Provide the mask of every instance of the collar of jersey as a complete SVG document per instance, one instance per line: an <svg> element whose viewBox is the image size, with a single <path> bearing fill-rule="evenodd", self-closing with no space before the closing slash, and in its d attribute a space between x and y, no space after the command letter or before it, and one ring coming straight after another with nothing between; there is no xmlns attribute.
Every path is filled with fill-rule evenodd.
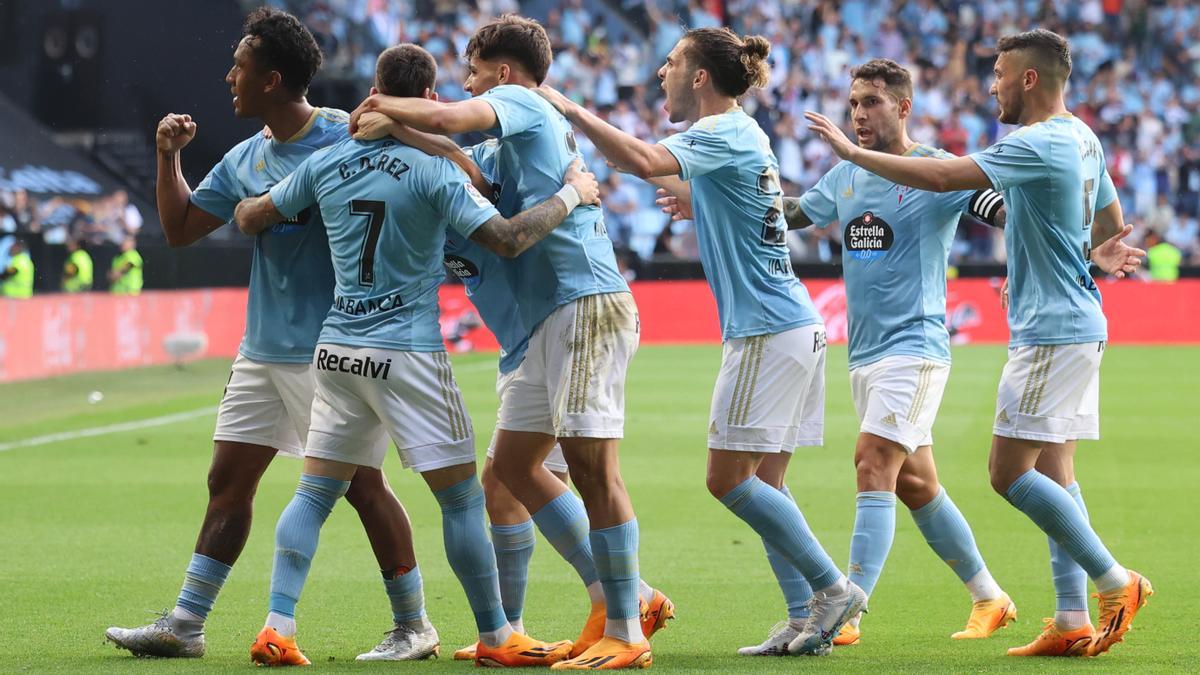
<svg viewBox="0 0 1200 675"><path fill-rule="evenodd" d="M305 137L311 130L321 110L319 107L314 107L308 119L302 127L302 128L285 141L280 142L285 144L298 141Z"/></svg>

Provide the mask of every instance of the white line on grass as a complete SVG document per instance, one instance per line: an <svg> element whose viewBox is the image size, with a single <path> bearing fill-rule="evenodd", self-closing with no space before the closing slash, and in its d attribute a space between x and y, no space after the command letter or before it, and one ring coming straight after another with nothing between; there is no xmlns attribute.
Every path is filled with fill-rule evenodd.
<svg viewBox="0 0 1200 675"><path fill-rule="evenodd" d="M213 415L217 412L217 407L209 406L203 408L162 416L127 422L44 435L0 444L0 452L52 443L136 430L170 424L181 421Z"/></svg>

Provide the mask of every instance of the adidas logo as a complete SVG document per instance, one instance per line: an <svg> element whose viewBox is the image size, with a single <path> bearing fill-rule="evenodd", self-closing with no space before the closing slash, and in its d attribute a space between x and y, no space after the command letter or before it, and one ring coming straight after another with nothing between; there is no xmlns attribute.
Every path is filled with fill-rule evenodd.
<svg viewBox="0 0 1200 675"><path fill-rule="evenodd" d="M842 194L842 198L852 198L854 193L852 187L848 187Z"/></svg>
<svg viewBox="0 0 1200 675"><path fill-rule="evenodd" d="M895 413L891 413L886 416L880 420L882 423L887 424L893 426L898 426Z"/></svg>
<svg viewBox="0 0 1200 675"><path fill-rule="evenodd" d="M1002 409L997 416L996 421L1001 422L1007 423L1011 421L1010 420L1006 413L1006 411Z"/></svg>

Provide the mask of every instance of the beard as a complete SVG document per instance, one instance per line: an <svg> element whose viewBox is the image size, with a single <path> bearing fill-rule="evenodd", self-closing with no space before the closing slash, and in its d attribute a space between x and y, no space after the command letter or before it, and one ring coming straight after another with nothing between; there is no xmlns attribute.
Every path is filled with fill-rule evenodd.
<svg viewBox="0 0 1200 675"><path fill-rule="evenodd" d="M1000 108L998 119L1001 123L1008 124L1017 124L1021 117L1023 111L1023 107L1019 96L1011 98L1006 104L1001 103L999 97L997 97L997 102Z"/></svg>
<svg viewBox="0 0 1200 675"><path fill-rule="evenodd" d="M689 114L695 107L695 97L691 89L686 87L681 87L679 91L674 92L669 98L669 121L672 123L679 123L689 119Z"/></svg>

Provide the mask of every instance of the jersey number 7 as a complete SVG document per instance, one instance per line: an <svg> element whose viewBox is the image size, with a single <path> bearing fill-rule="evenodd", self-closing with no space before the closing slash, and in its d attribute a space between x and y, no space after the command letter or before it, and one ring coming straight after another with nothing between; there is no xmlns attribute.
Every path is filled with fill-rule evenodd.
<svg viewBox="0 0 1200 675"><path fill-rule="evenodd" d="M349 204L349 212L353 215L359 215L368 217L368 227L364 236L360 254L359 285L364 286L373 286L374 278L374 261L380 233L386 214L386 205L383 201L369 200L352 200Z"/></svg>

